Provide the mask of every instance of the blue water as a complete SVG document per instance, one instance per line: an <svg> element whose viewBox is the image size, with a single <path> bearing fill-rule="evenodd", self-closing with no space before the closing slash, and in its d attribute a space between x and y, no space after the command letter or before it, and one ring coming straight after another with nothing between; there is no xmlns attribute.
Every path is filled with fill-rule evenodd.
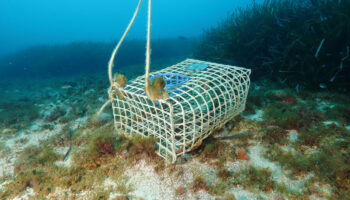
<svg viewBox="0 0 350 200"><path fill-rule="evenodd" d="M0 0L0 199L37 199L44 199L59 187L63 187L56 199L106 199L115 197L115 191L124 190L126 199L253 199L338 199L349 199L350 193L350 102L350 0L152 0L151 53L151 73L190 58L251 69L250 84L245 110L238 116L226 123L205 140L193 141L193 151L180 158L176 164L163 166L154 154L154 149L127 142L122 153L115 149L125 140L121 139L116 142L114 123L112 108L109 104L98 118L96 114L104 103L109 101L107 67L112 51L125 31L139 0ZM242 101L245 97L238 93L226 94L230 82L213 80L213 70L197 80L204 84L184 90L183 85L197 81L176 72L166 73L150 76L151 81L160 75L165 82L165 91L152 91L159 96L180 97L198 93L196 103L208 100L213 93L221 101L211 100L207 110L219 105L220 114L230 115L231 111L226 112L226 97L230 97L230 106ZM116 56L113 70L125 76L127 85L135 78L145 74L147 0L143 0L140 11L135 22ZM189 118L201 115L201 121L196 121L193 129L198 131L204 117L219 121L215 114L204 114L203 110L180 106ZM95 180L105 181L111 177L123 183L111 191ZM211 65L200 63L184 66L193 75ZM244 87L240 82L248 78L238 72L234 82L238 92ZM140 112L133 120L140 121L149 116L137 109L125 106L121 109ZM97 192L106 192L106 196L85 194L85 189ZM190 144L189 138L185 138L180 146ZM132 168L131 176L123 177L121 173L128 172ZM179 123L187 124L185 118L171 123ZM131 189L125 186L128 181L134 184ZM153 173L153 169L162 175ZM52 181L51 176L58 180Z"/></svg>
<svg viewBox="0 0 350 200"><path fill-rule="evenodd" d="M30 1L22 0L15 1L7 0L0 1L0 55L4 55L33 45L60 44L81 41L108 42L118 40L121 36L134 11L138 2L137 0L105 0L101 1L87 0L53 0L49 1L43 0ZM242 1L222 0L218 1L206 0L179 0L175 1L165 0L153 2L152 21L152 39L165 38L182 36L187 37L195 37L200 35L204 29L215 25L238 6L246 6L250 1ZM147 5L147 1L144 1L138 17L127 39L145 39Z"/></svg>
<svg viewBox="0 0 350 200"><path fill-rule="evenodd" d="M13 77L34 77L39 78L48 77L67 76L106 71L108 60L113 48L121 37L134 12L138 1L117 1L107 0L103 1L81 0L76 1L60 0L47 1L43 0L33 1L19 0L21 1L0 1L0 76L4 78ZM248 5L250 1L238 1L222 0L218 2L209 0L193 1L179 0L181 1L154 1L152 5L152 59L168 57L191 57L193 45L203 31L215 26L224 19L234 10L239 7ZM134 24L117 56L118 69L131 64L139 64L144 63L144 50L146 35L147 9L147 1L144 1Z"/></svg>

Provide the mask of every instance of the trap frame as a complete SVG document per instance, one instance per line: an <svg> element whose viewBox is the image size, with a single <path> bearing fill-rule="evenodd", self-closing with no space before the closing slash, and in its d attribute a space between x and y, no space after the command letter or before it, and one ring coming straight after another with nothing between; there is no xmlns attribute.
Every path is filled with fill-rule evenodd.
<svg viewBox="0 0 350 200"><path fill-rule="evenodd" d="M115 129L124 131L127 134L139 134L143 136L154 136L157 141L157 154L171 162L174 163L178 157L198 147L202 142L202 140L209 136L214 130L221 127L227 122L244 110L250 83L249 76L252 70L244 68L202 61L192 59L188 59L179 63L156 72L150 74L150 79L161 76L166 83L165 89L170 97L156 101L152 101L145 92L144 87L146 76L140 76L128 83L124 89L115 84L111 85L110 94L114 118Z"/></svg>

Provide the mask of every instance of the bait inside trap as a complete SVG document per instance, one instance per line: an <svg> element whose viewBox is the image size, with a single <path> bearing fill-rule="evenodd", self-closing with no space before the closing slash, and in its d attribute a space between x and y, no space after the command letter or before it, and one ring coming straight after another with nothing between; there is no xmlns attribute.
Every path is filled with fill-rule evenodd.
<svg viewBox="0 0 350 200"><path fill-rule="evenodd" d="M164 89L169 94L168 98L156 101L152 101L146 94L144 90L145 76L140 76L130 82L123 88L119 88L114 85L111 89L112 104L115 128L121 130L127 134L139 134L143 136L154 136L157 141L157 154L171 162L175 162L177 157L182 155L198 147L202 142L202 140L209 136L214 130L220 127L244 110L250 83L249 75L252 72L248 69L238 67L190 59L184 61L156 72L150 74L150 80L154 79L161 76L166 84Z"/></svg>

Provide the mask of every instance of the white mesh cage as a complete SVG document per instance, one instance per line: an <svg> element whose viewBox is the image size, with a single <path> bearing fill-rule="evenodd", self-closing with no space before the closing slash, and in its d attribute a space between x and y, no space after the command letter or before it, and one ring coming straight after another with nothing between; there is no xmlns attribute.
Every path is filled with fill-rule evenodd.
<svg viewBox="0 0 350 200"><path fill-rule="evenodd" d="M112 87L111 94L113 98L112 106L113 110L115 127L117 130L121 130L127 134L139 134L143 136L154 136L157 141L157 154L171 162L175 162L177 157L182 155L198 147L202 142L202 140L209 136L214 130L220 127L244 110L250 82L249 76L251 71L244 68L190 59L158 71L150 74L150 80L161 75L166 83L165 90L169 93L169 98L155 102L148 98L144 90L145 76L141 76L129 82L125 88L119 88L122 98L119 98L116 93L117 87Z"/></svg>

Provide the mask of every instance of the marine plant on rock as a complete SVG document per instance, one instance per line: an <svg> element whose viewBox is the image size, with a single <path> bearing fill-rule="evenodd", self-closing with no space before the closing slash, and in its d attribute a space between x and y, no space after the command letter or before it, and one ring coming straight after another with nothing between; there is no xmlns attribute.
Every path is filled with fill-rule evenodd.
<svg viewBox="0 0 350 200"><path fill-rule="evenodd" d="M334 125L326 126L321 124L317 124L312 127L303 129L300 134L299 139L295 147L295 151L287 151L283 149L277 144L275 144L269 148L265 155L269 159L273 161L278 161L281 165L284 168L291 172L291 177L298 177L303 176L311 172L313 173L318 181L322 183L329 183L334 189L334 195L339 198L344 196L348 196L350 190L349 186L350 180L350 164L349 160L350 132L344 128Z"/></svg>
<svg viewBox="0 0 350 200"><path fill-rule="evenodd" d="M40 146L31 146L18 153L19 156L15 164L14 175L6 179L10 181L0 191L0 199L9 199L22 194L29 188L34 190L36 199L44 198L49 194L55 192L57 188L68 190L74 194L91 189L98 196L109 196L110 191L101 189L104 180L110 178L116 183L118 192L126 196L130 192L131 186L126 186L125 181L124 170L132 165L140 159L144 159L150 164L160 169L165 167L159 167L159 163L165 162L155 154L156 143L152 137L144 138L140 136L130 137L126 137L122 134L117 135L113 127L112 122L90 130L87 126L72 133L68 125L63 128L60 135L54 135L46 141L41 143ZM60 162L66 157L62 154L58 154L54 148L61 148L65 146L65 136L70 138L73 148L70 158L71 165L67 166L62 166Z"/></svg>

